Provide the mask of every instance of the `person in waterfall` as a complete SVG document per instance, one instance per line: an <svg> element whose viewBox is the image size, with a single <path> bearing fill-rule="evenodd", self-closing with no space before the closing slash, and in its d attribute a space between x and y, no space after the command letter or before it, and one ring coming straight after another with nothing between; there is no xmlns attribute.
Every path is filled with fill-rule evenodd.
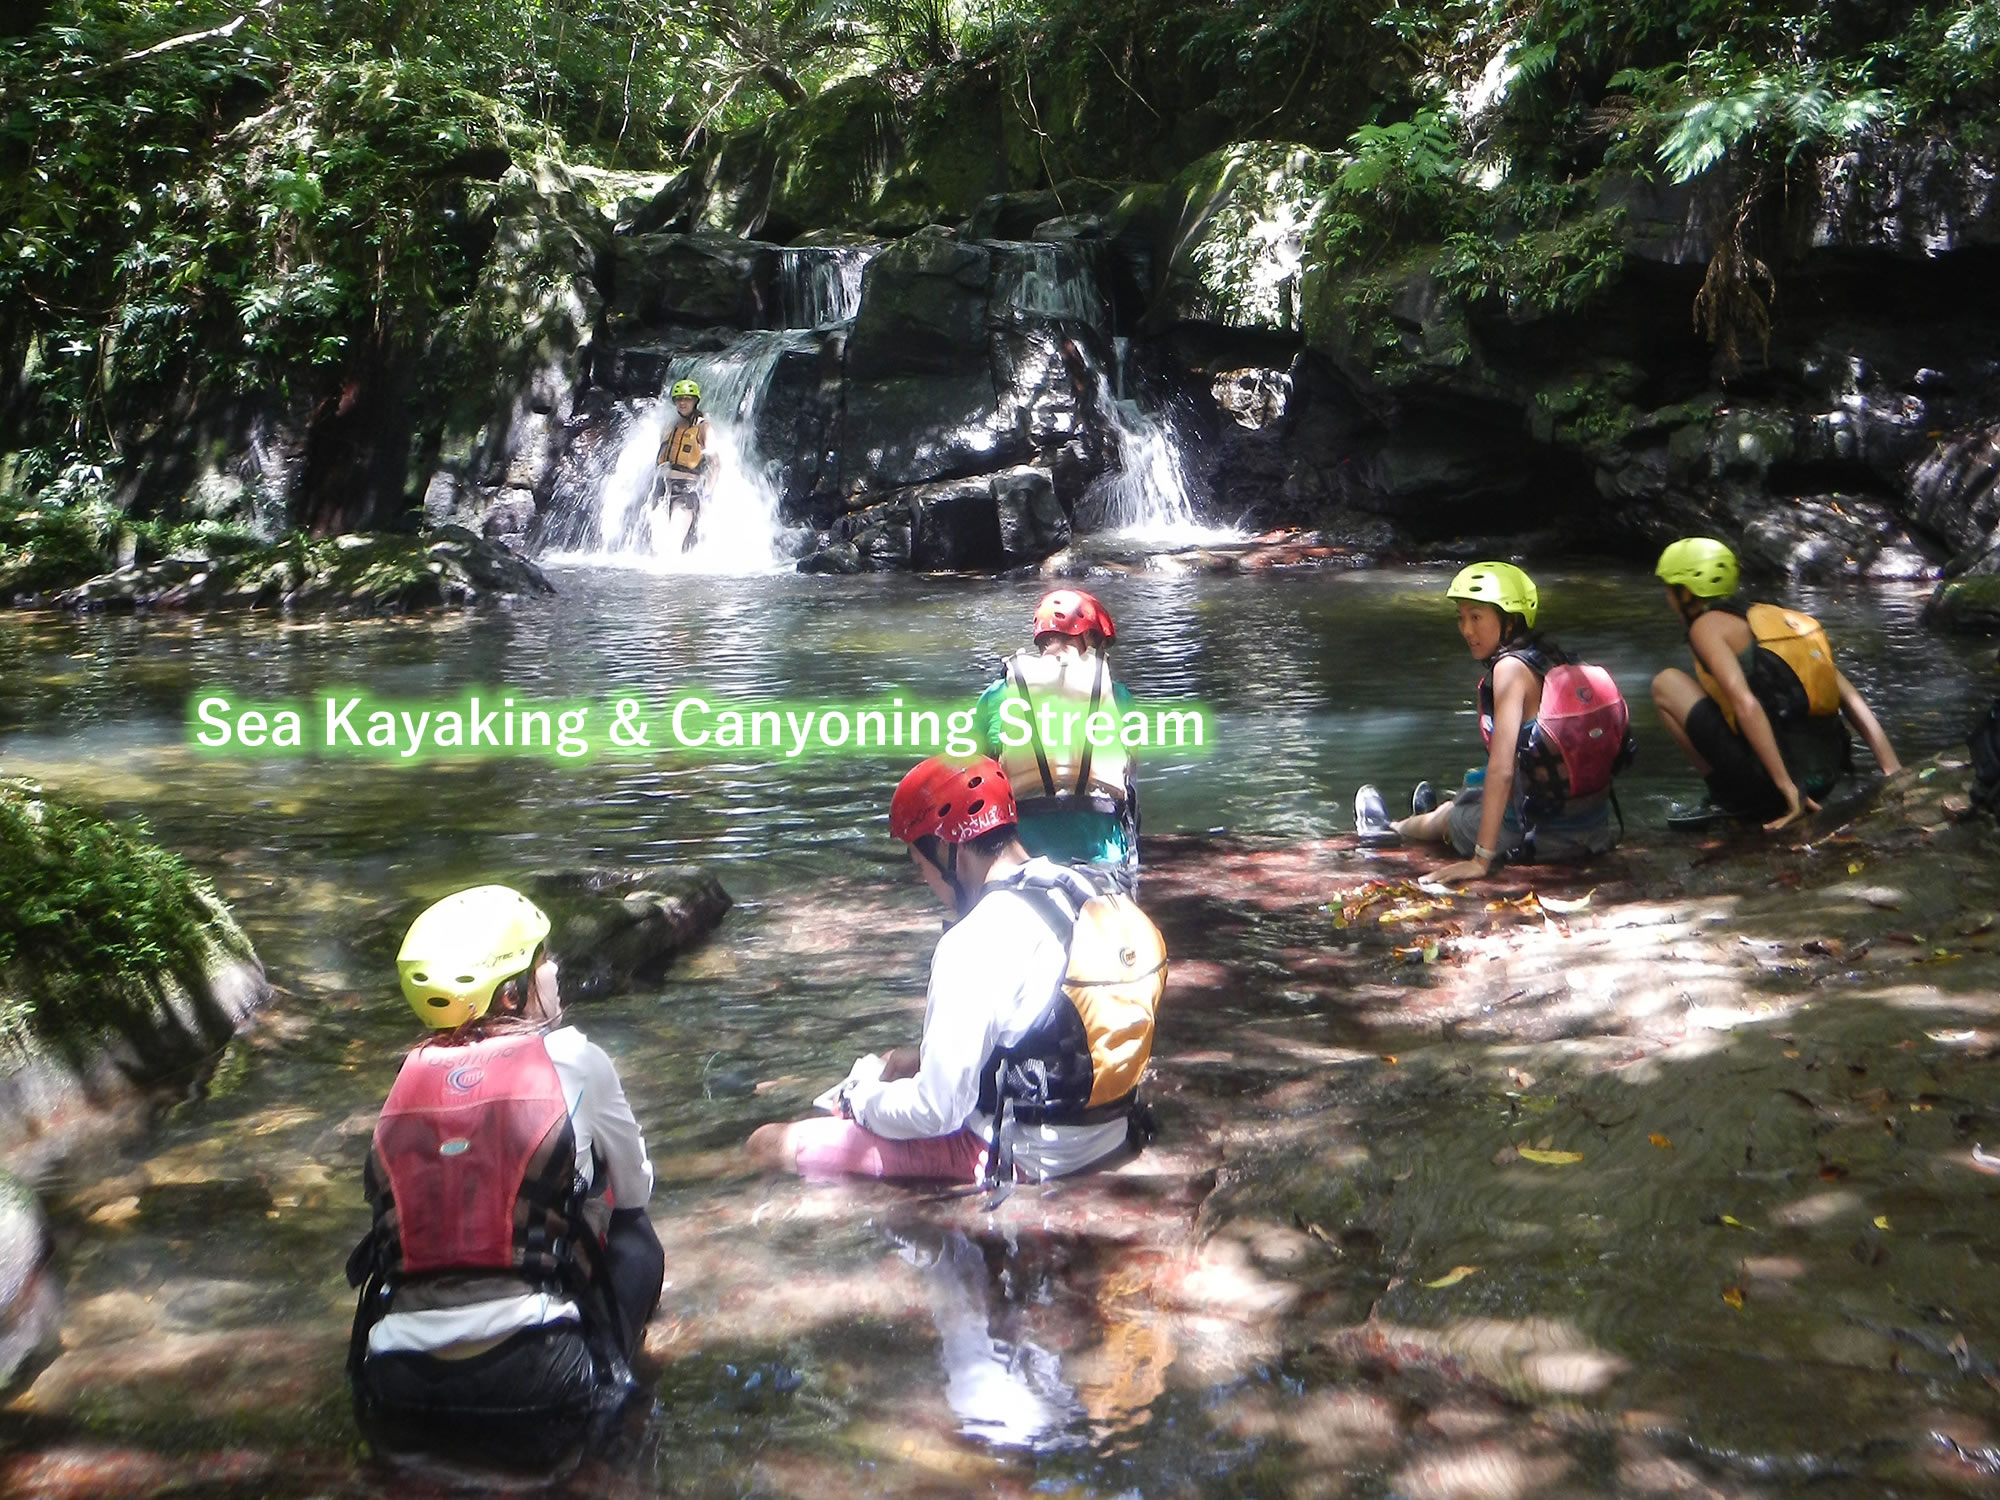
<svg viewBox="0 0 2000 1500"><path fill-rule="evenodd" d="M1014 797L1003 769L987 756L964 762L937 755L913 767L892 794L890 834L906 845L914 871L954 917L933 953L920 1047L862 1056L815 1104L826 1113L810 1120L762 1126L745 1147L758 1165L818 1179L843 1175L995 1186L1065 1176L1106 1162L1150 1139L1151 1124L1137 1088L1152 1049L1155 1011L1167 976L1165 942L1135 903L1087 873L1029 855L1019 840Z"/></svg>
<svg viewBox="0 0 2000 1500"><path fill-rule="evenodd" d="M1136 894L1139 871L1139 811L1134 758L1121 742L1120 728L1133 704L1128 690L1114 680L1108 656L1116 633L1111 615L1092 594L1060 588L1043 596L1032 619L1032 647L1013 654L975 705L974 733L985 752L999 762L1017 793L1020 839L1030 854L1092 869L1129 894Z"/></svg>
<svg viewBox="0 0 2000 1500"><path fill-rule="evenodd" d="M1628 711L1613 679L1601 668L1576 663L1553 641L1536 630L1540 598L1532 578L1513 564L1485 560L1460 570L1446 591L1457 607L1459 633L1475 660L1488 669L1478 688L1480 727L1487 750L1486 764L1469 772L1457 793L1439 805L1429 782L1418 784L1409 817L1392 822L1379 789L1364 784L1354 798L1356 824L1361 843L1444 843L1461 857L1430 876L1443 884L1492 876L1507 861L1565 862L1584 859L1615 847L1623 828L1614 824L1611 778L1633 754Z"/></svg>
<svg viewBox="0 0 2000 1500"><path fill-rule="evenodd" d="M550 919L524 895L502 885L459 890L425 910L409 928L396 961L403 994L432 1034L406 1056L376 1125L363 1177L374 1222L348 1263L349 1283L361 1288L350 1345L349 1372L357 1420L378 1452L532 1470L559 1464L596 1440L637 1389L628 1364L660 1296L665 1258L646 1209L654 1178L644 1142L613 1064L601 1049L562 1021L556 966L546 953Z"/></svg>
<svg viewBox="0 0 2000 1500"><path fill-rule="evenodd" d="M711 450L712 434L708 418L699 411L702 389L697 381L685 378L675 381L669 391L676 414L659 447L649 502L649 516L656 552L673 536L678 517L685 514L685 527L680 533L680 550L688 551L696 544L702 503L713 490L718 460Z"/></svg>
<svg viewBox="0 0 2000 1500"><path fill-rule="evenodd" d="M1694 661L1694 675L1671 667L1654 676L1651 695L1662 723L1706 781L1711 806L1674 821L1690 826L1716 816L1755 819L1774 832L1808 815L1851 767L1850 727L1863 737L1884 775L1896 775L1902 764L1867 702L1838 669L1822 626L1810 616L1777 606L1740 600L1738 559L1727 545L1711 537L1678 539L1664 550L1655 570L1684 629Z"/></svg>

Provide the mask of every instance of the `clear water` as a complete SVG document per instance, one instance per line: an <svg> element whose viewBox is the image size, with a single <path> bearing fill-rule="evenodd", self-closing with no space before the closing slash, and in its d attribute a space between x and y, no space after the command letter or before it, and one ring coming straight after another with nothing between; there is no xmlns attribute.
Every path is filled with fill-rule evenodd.
<svg viewBox="0 0 2000 1500"><path fill-rule="evenodd" d="M409 700L502 686L541 699L698 685L747 698L969 697L1019 639L1041 586L1031 581L682 577L562 566L557 599L475 617L350 623L0 616L0 768L150 822L219 885L256 941L278 991L268 1015L228 1053L214 1086L133 1147L85 1156L44 1187L67 1280L66 1355L1 1419L13 1491L48 1494L64 1461L71 1493L407 1493L357 1467L340 1375L350 1303L340 1265L365 1223L358 1173L368 1130L413 1027L392 983L395 943L420 905L462 884L590 864L700 863L740 902L715 938L650 991L596 1004L573 1018L617 1057L661 1175L653 1206L671 1255L657 1343L661 1410L632 1460L582 1493L1053 1494L1384 1494L1414 1430L1292 1353L1228 1332L1166 1334L1161 1289L1184 1284L1195 1199L1061 1195L992 1221L890 1189L813 1189L743 1174L733 1148L756 1123L798 1114L853 1054L912 1036L937 917L885 835L885 804L902 759L763 760L601 755L577 766L497 760L390 767L311 759L256 763L198 758L184 744L189 696L218 685L270 701L346 684ZM1093 584L1120 624L1120 673L1141 698L1194 698L1218 716L1208 754L1152 756L1141 767L1148 837L1227 830L1273 846L1347 829L1353 786L1375 779L1397 799L1420 774L1443 781L1477 760L1469 663L1441 597L1447 570L1107 581ZM1991 693L1988 649L1923 633L1916 590L1802 592L1904 754L1947 745ZM1652 580L1625 571L1543 574L1545 622L1569 648L1611 667L1636 702L1642 757L1625 784L1627 816L1646 827L1693 789L1644 707L1646 677L1684 650ZM1371 1044L1353 1017L1235 1008L1216 997L1217 1062L1265 1038L1321 1049ZM1495 1288L1509 1314L1636 1318L1644 1271L1588 1293L1537 1264ZM1223 924L1212 942L1284 976L1306 938ZM1639 1400L1697 1376L1708 1357L1694 1334L1688 1352L1657 1345ZM1373 1122L1381 1130L1433 1131L1417 1185L1467 1124ZM1490 1485L1394 1493L1521 1495L1527 1445ZM1505 1393L1455 1408L1464 1422L1508 1421ZM1461 1236L1520 1208L1467 1199ZM1254 1302L1283 1258L1223 1288ZM1451 1237L1427 1224L1439 1265L1454 1259ZM1309 1416L1268 1414L1296 1397Z"/></svg>

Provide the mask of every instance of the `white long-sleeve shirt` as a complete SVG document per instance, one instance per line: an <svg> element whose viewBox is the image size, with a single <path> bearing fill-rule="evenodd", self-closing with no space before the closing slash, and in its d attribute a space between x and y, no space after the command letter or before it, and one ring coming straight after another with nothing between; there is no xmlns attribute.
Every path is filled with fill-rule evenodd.
<svg viewBox="0 0 2000 1500"><path fill-rule="evenodd" d="M573 1027L560 1027L543 1037L571 1118L578 1171L586 1185L595 1185L595 1165L601 1160L609 1201L615 1209L643 1208L651 1195L653 1172L639 1128L613 1064L605 1052ZM369 1353L427 1352L462 1343L495 1339L528 1327L581 1319L573 1300L542 1291L455 1307L386 1314L369 1332Z"/></svg>
<svg viewBox="0 0 2000 1500"><path fill-rule="evenodd" d="M1045 1013L1066 969L1066 951L1048 924L1027 901L1003 890L989 890L965 917L944 933L933 955L918 1073L902 1080L857 1084L848 1099L856 1122L888 1139L920 1139L949 1135L964 1127L989 1136L993 1120L977 1108L982 1071L995 1049L1017 1044ZM1123 1146L1128 1130L1123 1119L1097 1125L1009 1125L1008 1138L1020 1176L1036 1181L1077 1171ZM1046 859L1034 859L1026 867L1031 874L1051 875L1055 869Z"/></svg>

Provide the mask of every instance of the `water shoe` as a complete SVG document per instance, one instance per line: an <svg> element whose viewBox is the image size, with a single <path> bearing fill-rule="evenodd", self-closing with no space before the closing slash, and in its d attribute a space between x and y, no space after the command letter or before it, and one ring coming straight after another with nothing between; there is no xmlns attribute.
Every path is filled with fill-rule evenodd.
<svg viewBox="0 0 2000 1500"><path fill-rule="evenodd" d="M1354 800L1354 812L1358 841L1366 846L1401 844L1401 837L1396 831L1388 814L1384 800L1378 789L1372 785L1364 785L1357 790Z"/></svg>

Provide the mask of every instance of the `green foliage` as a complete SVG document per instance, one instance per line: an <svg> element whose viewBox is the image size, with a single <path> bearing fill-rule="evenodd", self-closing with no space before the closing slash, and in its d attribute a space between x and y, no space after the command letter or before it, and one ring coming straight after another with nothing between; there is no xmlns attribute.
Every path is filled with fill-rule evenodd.
<svg viewBox="0 0 2000 1500"><path fill-rule="evenodd" d="M206 995L208 968L218 957L250 951L210 890L177 856L148 842L143 823L124 830L98 815L46 798L32 782L0 781L0 1043L19 1053L44 1045L79 1060L109 1036L124 1037L148 1060L158 1060L160 1045L186 1033L172 1016L174 998Z"/></svg>
<svg viewBox="0 0 2000 1500"><path fill-rule="evenodd" d="M1622 207L1597 211L1545 229L1518 234L1503 240L1472 230L1447 235L1434 263L1434 271L1466 303L1495 302L1511 316L1583 312L1623 274Z"/></svg>

